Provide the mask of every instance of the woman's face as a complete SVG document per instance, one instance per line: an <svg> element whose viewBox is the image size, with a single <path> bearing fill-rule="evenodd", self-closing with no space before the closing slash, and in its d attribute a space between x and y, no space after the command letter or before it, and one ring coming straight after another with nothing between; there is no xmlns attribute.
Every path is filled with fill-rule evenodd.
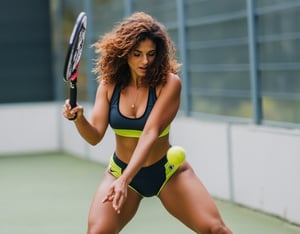
<svg viewBox="0 0 300 234"><path fill-rule="evenodd" d="M148 39L144 39L146 40L140 42L140 43L134 50L129 53L128 58L128 63L131 73L133 79L137 79L145 76L148 68L153 62L156 56L156 46L155 44L152 40Z"/></svg>

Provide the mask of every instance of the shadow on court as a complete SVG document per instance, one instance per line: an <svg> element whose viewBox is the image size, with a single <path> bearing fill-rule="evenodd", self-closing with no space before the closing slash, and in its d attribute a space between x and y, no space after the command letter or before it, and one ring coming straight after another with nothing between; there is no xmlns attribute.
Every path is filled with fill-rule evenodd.
<svg viewBox="0 0 300 234"><path fill-rule="evenodd" d="M105 166L65 154L49 154L36 155L0 156L0 234L86 234L87 217L90 203L104 172ZM218 206L225 221L235 234L300 234L300 228L270 216L224 202L217 201ZM192 232L167 213L157 198L143 199L136 216L128 226L123 230L122 234L151 234L155 233L162 234L187 234Z"/></svg>

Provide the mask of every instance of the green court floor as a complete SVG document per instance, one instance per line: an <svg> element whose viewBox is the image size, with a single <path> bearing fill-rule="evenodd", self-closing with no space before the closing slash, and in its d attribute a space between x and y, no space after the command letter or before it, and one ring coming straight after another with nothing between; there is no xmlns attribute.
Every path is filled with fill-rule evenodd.
<svg viewBox="0 0 300 234"><path fill-rule="evenodd" d="M89 206L95 191L103 175L105 166L65 154L56 154L51 153L38 155L0 156L0 234L85 234ZM225 202L216 200L218 206L225 221L235 234L300 234L300 228L273 217ZM122 234L169 234L185 234L193 233L166 212L157 198L143 199L137 214L130 224L123 230Z"/></svg>

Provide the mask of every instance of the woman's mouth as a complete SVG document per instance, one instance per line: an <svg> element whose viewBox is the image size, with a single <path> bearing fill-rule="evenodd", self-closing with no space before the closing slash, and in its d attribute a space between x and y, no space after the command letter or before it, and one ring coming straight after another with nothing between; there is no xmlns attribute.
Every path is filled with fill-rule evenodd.
<svg viewBox="0 0 300 234"><path fill-rule="evenodd" d="M145 73L147 71L147 67L139 67L139 70Z"/></svg>

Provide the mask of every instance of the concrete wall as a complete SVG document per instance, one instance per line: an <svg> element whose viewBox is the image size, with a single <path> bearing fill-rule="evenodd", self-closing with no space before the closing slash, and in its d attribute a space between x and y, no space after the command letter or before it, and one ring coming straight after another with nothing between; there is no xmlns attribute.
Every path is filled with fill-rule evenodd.
<svg viewBox="0 0 300 234"><path fill-rule="evenodd" d="M217 197L228 200L256 209L282 217L292 222L300 224L300 131L251 125L243 125L203 121L178 116L172 125L171 136L172 145L182 145L187 150L187 158L211 194ZM52 151L57 151L61 150L69 152L81 157L106 163L114 149L113 134L110 128L101 143L95 147L87 145L79 136L72 122L62 118L62 103L41 103L36 104L0 105L0 155L7 155L21 152ZM86 115L89 116L90 106L84 103Z"/></svg>
<svg viewBox="0 0 300 234"><path fill-rule="evenodd" d="M188 159L193 165L197 173L212 194L218 197L233 201L243 205L282 217L292 222L300 224L300 131L265 127L250 125L230 125L226 123L203 122L196 120L185 118L177 118L173 125L174 130L173 141L185 147L188 153Z"/></svg>
<svg viewBox="0 0 300 234"><path fill-rule="evenodd" d="M0 154L6 154L22 152L45 151L51 151L56 150L60 147L59 126L58 116L59 106L52 103L42 103L40 104L28 104L0 105Z"/></svg>

